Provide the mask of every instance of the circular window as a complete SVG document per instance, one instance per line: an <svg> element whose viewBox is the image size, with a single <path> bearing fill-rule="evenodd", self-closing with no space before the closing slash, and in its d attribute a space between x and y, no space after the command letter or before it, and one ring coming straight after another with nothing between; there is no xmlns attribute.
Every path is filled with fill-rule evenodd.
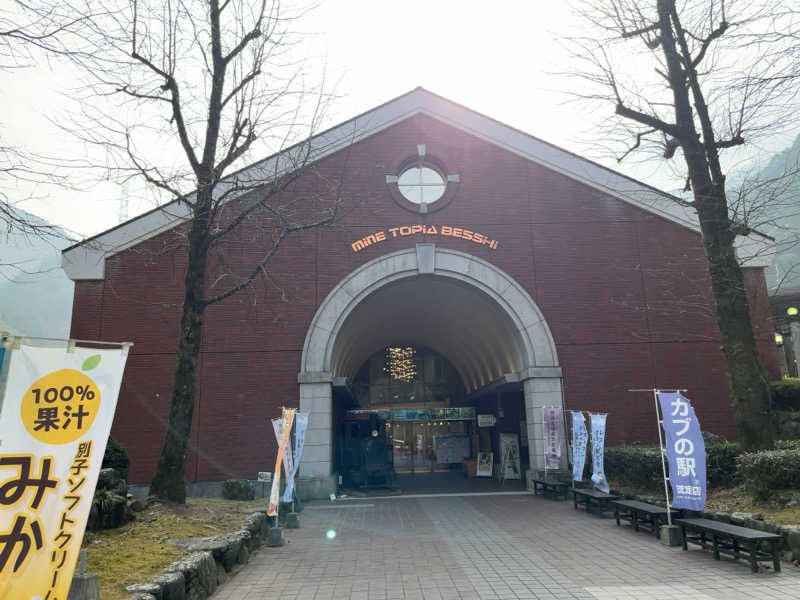
<svg viewBox="0 0 800 600"><path fill-rule="evenodd" d="M412 166L401 173L397 180L398 189L405 199L415 204L430 204L438 200L444 195L447 184L445 179L438 171L426 166Z"/></svg>
<svg viewBox="0 0 800 600"><path fill-rule="evenodd" d="M386 182L390 196L401 207L412 212L423 214L440 210L447 206L456 193L461 179L457 173L450 173L444 163L435 157L427 154L425 144L417 144L417 155L409 156L395 164L392 172L397 174L386 174Z"/></svg>

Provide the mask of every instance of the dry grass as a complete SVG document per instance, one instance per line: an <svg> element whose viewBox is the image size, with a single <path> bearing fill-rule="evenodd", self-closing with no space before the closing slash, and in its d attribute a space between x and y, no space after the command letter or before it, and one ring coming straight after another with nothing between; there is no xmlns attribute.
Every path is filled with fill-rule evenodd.
<svg viewBox="0 0 800 600"><path fill-rule="evenodd" d="M706 504L706 508L732 512L761 513L765 520L769 520L784 524L800 524L800 505L782 509L769 508L769 504L757 503L739 487L715 490L709 494Z"/></svg>
<svg viewBox="0 0 800 600"><path fill-rule="evenodd" d="M708 510L717 510L729 512L761 513L765 520L769 520L784 524L795 524L800 525L800 505L782 509L771 508L767 503L758 503L738 485L737 487L713 489L708 491L705 507ZM628 486L614 486L614 492L624 495L635 495L644 494L659 497L663 500L664 494L664 488L644 490Z"/></svg>
<svg viewBox="0 0 800 600"><path fill-rule="evenodd" d="M168 543L171 538L206 537L237 530L241 527L247 515L251 512L264 508L264 500L247 502L217 499L188 499L186 505L155 503L136 515L136 520L117 529L98 532L86 532L83 545L87 550L87 572L98 573L101 599L106 600L120 600L129 596L123 586L142 582L149 576L157 573L169 563L181 557L185 552L184 548Z"/></svg>

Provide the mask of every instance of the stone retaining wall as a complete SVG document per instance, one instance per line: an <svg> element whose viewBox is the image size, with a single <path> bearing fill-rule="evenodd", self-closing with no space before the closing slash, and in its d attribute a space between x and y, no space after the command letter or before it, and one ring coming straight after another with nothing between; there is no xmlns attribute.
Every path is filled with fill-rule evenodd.
<svg viewBox="0 0 800 600"><path fill-rule="evenodd" d="M252 551L259 547L266 538L270 524L267 517L262 511L248 516L241 530L197 541L188 547L189 554L165 567L162 572L149 578L145 582L131 585L125 589L132 594L127 600L202 600L212 595L218 587L228 579L228 574L238 565L246 564Z"/></svg>

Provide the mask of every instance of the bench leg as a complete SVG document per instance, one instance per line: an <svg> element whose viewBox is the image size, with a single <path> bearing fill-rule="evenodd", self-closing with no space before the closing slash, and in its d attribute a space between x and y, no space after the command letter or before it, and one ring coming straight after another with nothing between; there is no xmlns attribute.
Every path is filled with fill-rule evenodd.
<svg viewBox="0 0 800 600"><path fill-rule="evenodd" d="M701 530L700 535L700 544L702 549L705 550L706 548L706 532Z"/></svg>
<svg viewBox="0 0 800 600"><path fill-rule="evenodd" d="M733 547L733 555L735 560L737 560L740 558L739 553L739 544L737 539L733 539L732 545Z"/></svg>
<svg viewBox="0 0 800 600"><path fill-rule="evenodd" d="M716 560L720 560L720 556L718 543L719 543L718 537L716 534L712 534L713 554L714 559Z"/></svg>
<svg viewBox="0 0 800 600"><path fill-rule="evenodd" d="M780 558L777 541L772 541L771 543L773 559L773 567L776 572L781 572Z"/></svg>
<svg viewBox="0 0 800 600"><path fill-rule="evenodd" d="M635 531L637 532L639 531L638 512L634 510L633 512L632 510L632 524Z"/></svg>
<svg viewBox="0 0 800 600"><path fill-rule="evenodd" d="M751 571L754 573L758 572L757 550L758 546L758 542L748 542L748 548L750 555L750 561Z"/></svg>
<svg viewBox="0 0 800 600"><path fill-rule="evenodd" d="M616 521L617 526L620 526L620 516L619 507L615 506L614 512L614 516Z"/></svg>
<svg viewBox="0 0 800 600"><path fill-rule="evenodd" d="M681 530L682 536L681 534L682 542L682 550L686 551L687 549L688 551L686 529L684 526L681 526Z"/></svg>
<svg viewBox="0 0 800 600"><path fill-rule="evenodd" d="M576 511L578 507L577 494L573 493L573 500L574 508Z"/></svg>

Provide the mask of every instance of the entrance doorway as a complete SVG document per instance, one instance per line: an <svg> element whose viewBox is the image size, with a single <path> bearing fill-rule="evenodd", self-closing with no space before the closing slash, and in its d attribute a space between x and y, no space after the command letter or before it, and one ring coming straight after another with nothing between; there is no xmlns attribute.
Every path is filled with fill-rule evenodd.
<svg viewBox="0 0 800 600"><path fill-rule="evenodd" d="M367 434L386 444L395 475L424 476L434 473L452 472L467 473L465 462L476 459L479 447L475 424L475 407L468 405L464 386L458 372L445 357L427 347L407 345L388 345L369 357L360 368L346 394L339 394L336 400L340 405L340 412L344 431L349 434L354 429L347 423L370 420L374 425ZM350 473L364 460L350 452L340 456L339 464L340 472ZM347 480L359 479L349 476Z"/></svg>
<svg viewBox="0 0 800 600"><path fill-rule="evenodd" d="M338 416L338 448L336 468L342 476L342 484L346 489L391 488L421 492L450 487L470 489L476 487L483 491L503 481L513 486L512 480L522 484L528 454L520 451L528 445L523 392L519 383L494 386L490 392L467 394L459 373L444 356L427 347L411 345L390 345L374 353L361 366L350 386L339 388L334 400Z"/></svg>

